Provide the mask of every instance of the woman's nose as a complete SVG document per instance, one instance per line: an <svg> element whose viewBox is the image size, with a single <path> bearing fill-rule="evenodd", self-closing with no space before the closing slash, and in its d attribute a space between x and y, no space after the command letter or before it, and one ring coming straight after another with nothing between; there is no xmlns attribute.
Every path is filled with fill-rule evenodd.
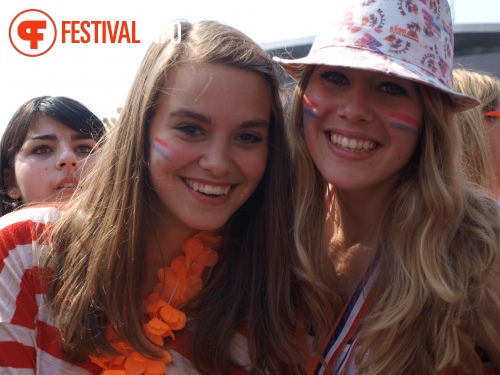
<svg viewBox="0 0 500 375"><path fill-rule="evenodd" d="M369 92L362 87L362 85L357 85L359 86L352 87L344 97L342 102L338 108L338 113L340 117L354 123L370 122L373 118L373 112L371 106L371 100Z"/></svg>
<svg viewBox="0 0 500 375"><path fill-rule="evenodd" d="M58 158L56 167L61 170L64 169L76 169L78 166L79 160L77 156L73 150L63 150Z"/></svg>
<svg viewBox="0 0 500 375"><path fill-rule="evenodd" d="M219 143L221 142L213 142L206 150L200 159L199 164L201 168L210 172L214 176L222 176L230 171L232 163L231 159L230 150L230 145Z"/></svg>

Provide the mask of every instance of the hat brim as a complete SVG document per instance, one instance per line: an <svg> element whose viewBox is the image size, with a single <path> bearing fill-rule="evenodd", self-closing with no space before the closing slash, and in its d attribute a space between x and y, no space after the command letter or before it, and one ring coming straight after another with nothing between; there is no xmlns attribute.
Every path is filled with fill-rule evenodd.
<svg viewBox="0 0 500 375"><path fill-rule="evenodd" d="M460 112L475 107L481 103L475 98L455 92L435 78L433 74L423 69L418 68L411 64L399 59L382 54L372 50L342 46L331 46L317 50L305 57L298 59L283 59L275 56L273 59L282 65L289 75L296 79L299 78L305 65L323 65L343 67L373 71L406 79L422 84L433 87L448 94L452 100L454 112Z"/></svg>

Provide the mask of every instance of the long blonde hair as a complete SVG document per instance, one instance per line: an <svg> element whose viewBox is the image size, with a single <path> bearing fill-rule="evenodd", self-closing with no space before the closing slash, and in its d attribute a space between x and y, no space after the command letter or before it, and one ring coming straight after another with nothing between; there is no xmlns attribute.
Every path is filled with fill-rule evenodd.
<svg viewBox="0 0 500 375"><path fill-rule="evenodd" d="M296 209L294 215L294 229L293 233L300 265L297 269L297 273L303 284L308 286L311 292L306 297L310 299L310 303L321 315L320 323L314 331L315 337L313 344L313 351L319 352L322 344L342 307L341 299L335 288L337 281L332 263L328 253L328 235L325 229L325 222L328 212L328 184L316 167L310 155L305 142L302 120L303 114L303 96L306 85L313 71L313 68L306 68L302 74L300 82L296 85L294 95L291 102L290 121L292 127L291 136L294 147L297 170L294 191Z"/></svg>
<svg viewBox="0 0 500 375"><path fill-rule="evenodd" d="M156 246L157 214L155 208L160 205L148 179L148 135L149 124L161 94L167 88L175 68L183 65L212 62L257 72L269 83L272 98L268 160L265 174L256 190L245 204L232 216L224 229L224 244L206 286L190 307L195 309L198 319L193 338L192 352L196 366L203 371L214 373L226 373L231 361L229 351L231 340L237 328L244 320L248 322L249 353L255 372L277 372L278 367L290 368L300 357L294 338L299 306L312 320L316 313L302 304L301 291L291 270L296 264L292 236L291 166L289 142L285 130L277 76L273 62L261 47L239 31L213 21L203 21L192 25L182 22L180 43L170 43L169 39L150 45L135 79L117 123L113 126L106 145L102 148L98 163L81 196L54 225L52 237L52 257L58 260L50 296L56 322L60 325L64 352L72 361L80 361L97 352L116 354L105 336L105 327L112 326L120 336L143 355L154 357L159 355L143 331L143 304L148 248Z"/></svg>
<svg viewBox="0 0 500 375"><path fill-rule="evenodd" d="M490 292L487 282L499 265L500 223L500 209L494 201L463 178L459 132L453 120L452 108L449 98L437 90L424 86L419 86L423 102L423 130L415 154L401 173L399 181L383 212L379 247L376 258L378 276L372 306L361 328L359 348L356 359L360 372L374 375L435 374L446 367L457 367L464 373L478 373L478 359L474 351L473 327L493 327L494 323L488 315L478 308ZM297 205L295 232L300 249L305 255L299 258L322 279L331 282L332 277L320 262L327 260L326 238L311 237L324 235L324 230L315 227L325 223L328 214L325 199L328 193L327 185L305 149L302 118L302 96L314 67L309 65L304 71L297 88L293 116L295 136L302 151L297 156L302 159L298 172ZM489 329L488 334L493 343L500 346L500 338L495 330ZM330 209L334 211L339 203L335 202ZM500 302L496 299L497 309Z"/></svg>
<svg viewBox="0 0 500 375"><path fill-rule="evenodd" d="M493 163L486 132L483 122L483 112L494 111L500 92L500 81L494 77L487 74L463 69L453 69L453 85L455 91L471 96L475 97L480 100L481 104L480 106L456 114L457 124L461 132L465 157L464 158L464 167L467 178L492 192L497 193L496 181L493 167Z"/></svg>

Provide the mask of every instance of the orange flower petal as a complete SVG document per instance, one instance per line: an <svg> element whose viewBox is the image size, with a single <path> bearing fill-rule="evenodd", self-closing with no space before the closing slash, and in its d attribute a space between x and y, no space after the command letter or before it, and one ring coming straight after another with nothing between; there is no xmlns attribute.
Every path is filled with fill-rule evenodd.
<svg viewBox="0 0 500 375"><path fill-rule="evenodd" d="M161 296L166 302L174 305L178 305L182 299L182 296L187 288L186 283L186 279L187 275L186 270L184 265L180 263L177 263L175 271L169 269L167 272L168 277L167 278ZM177 272L181 276L178 276L174 273Z"/></svg>
<svg viewBox="0 0 500 375"><path fill-rule="evenodd" d="M171 363L172 361L172 360L171 356L169 352L165 350L163 350L162 353L163 357L160 360L165 364Z"/></svg>
<svg viewBox="0 0 500 375"><path fill-rule="evenodd" d="M132 352L129 356L135 359L140 362L146 362L147 360L147 358L143 356L143 355L136 351Z"/></svg>
<svg viewBox="0 0 500 375"><path fill-rule="evenodd" d="M197 295L201 290L203 286L203 282L201 278L199 276L193 275L187 279L187 284L188 282L187 288L184 294L185 298L189 300L190 299Z"/></svg>
<svg viewBox="0 0 500 375"><path fill-rule="evenodd" d="M146 370L147 368L146 361L139 361L136 357L132 356L128 356L125 362L125 367L126 371L132 375L139 375L143 374Z"/></svg>
<svg viewBox="0 0 500 375"><path fill-rule="evenodd" d="M147 371L148 373L157 374L164 374L166 373L165 362L163 362L163 360L151 360L147 361Z"/></svg>
<svg viewBox="0 0 500 375"><path fill-rule="evenodd" d="M116 342L111 342L112 347L121 353L126 353L134 350L131 346L126 343L122 341L118 341Z"/></svg>
<svg viewBox="0 0 500 375"><path fill-rule="evenodd" d="M149 338L153 343L159 346L163 346L164 344L164 340L162 336L158 335L152 334Z"/></svg>
<svg viewBox="0 0 500 375"><path fill-rule="evenodd" d="M164 321L167 323L175 322L182 318L182 316L186 317L184 313L174 308L171 305L167 304L160 309L160 314Z"/></svg>
<svg viewBox="0 0 500 375"><path fill-rule="evenodd" d="M102 375L128 375L126 370L106 370L102 372Z"/></svg>
<svg viewBox="0 0 500 375"><path fill-rule="evenodd" d="M97 356L89 356L90 361L96 364L100 367L104 369L108 369L110 367L104 363L106 363L113 359L113 357Z"/></svg>
<svg viewBox="0 0 500 375"><path fill-rule="evenodd" d="M182 247L184 252L185 253L187 258L192 260L193 259L202 251L204 247L203 242L198 238L194 237L184 242L184 243Z"/></svg>
<svg viewBox="0 0 500 375"><path fill-rule="evenodd" d="M211 248L216 251L220 250L220 249L222 245L223 237L221 236L215 236L207 232L199 232L195 237L199 239L204 243L205 247L207 247Z"/></svg>
<svg viewBox="0 0 500 375"><path fill-rule="evenodd" d="M185 263L181 261L176 258L177 259L172 260L170 268L174 272L175 276L179 279L186 276L187 275L187 271Z"/></svg>
<svg viewBox="0 0 500 375"><path fill-rule="evenodd" d="M190 275L194 274L199 276L203 273L204 268L208 266L211 267L217 263L218 259L218 254L211 250L205 250L195 259L194 259L189 270Z"/></svg>
<svg viewBox="0 0 500 375"><path fill-rule="evenodd" d="M153 319L149 321L146 325L147 330L151 333L155 334L156 335L164 335L169 329L169 325L163 322L157 318L153 318Z"/></svg>
<svg viewBox="0 0 500 375"><path fill-rule="evenodd" d="M166 277L165 273L166 271L166 267L162 267L164 268L160 268L157 273L158 279L161 283L162 282L164 281Z"/></svg>
<svg viewBox="0 0 500 375"><path fill-rule="evenodd" d="M158 293L152 293L148 298L147 300L146 309L147 312L156 312L163 307L166 303L159 295Z"/></svg>
<svg viewBox="0 0 500 375"><path fill-rule="evenodd" d="M219 257L218 253L212 250L208 249L207 249L199 256L202 257L203 257L203 261L205 265L211 267L215 265L218 261L218 257Z"/></svg>
<svg viewBox="0 0 500 375"><path fill-rule="evenodd" d="M178 330L184 328L186 321L186 315L182 312L173 308L169 305L165 305L160 311L160 314L164 321L169 325L171 330Z"/></svg>
<svg viewBox="0 0 500 375"><path fill-rule="evenodd" d="M126 358L126 356L120 355L119 355L115 357L111 362L113 366L117 366L122 364Z"/></svg>

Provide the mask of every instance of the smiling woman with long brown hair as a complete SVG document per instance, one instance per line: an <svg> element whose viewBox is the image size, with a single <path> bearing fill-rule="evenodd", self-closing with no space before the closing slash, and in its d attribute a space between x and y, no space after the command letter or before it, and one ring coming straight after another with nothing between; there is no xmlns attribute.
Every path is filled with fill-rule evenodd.
<svg viewBox="0 0 500 375"><path fill-rule="evenodd" d="M287 373L302 354L294 342L299 310L313 322L318 310L310 310L292 269L297 264L292 235L291 160L280 100L279 85L272 59L254 42L234 28L205 20L195 24L181 23L181 43L171 43L168 37L150 45L118 119L101 150L93 173L85 180L82 192L68 209L34 208L7 215L0 223L0 252L3 267L0 271L0 371L12 374L22 368L40 374L82 374L247 373Z"/></svg>

